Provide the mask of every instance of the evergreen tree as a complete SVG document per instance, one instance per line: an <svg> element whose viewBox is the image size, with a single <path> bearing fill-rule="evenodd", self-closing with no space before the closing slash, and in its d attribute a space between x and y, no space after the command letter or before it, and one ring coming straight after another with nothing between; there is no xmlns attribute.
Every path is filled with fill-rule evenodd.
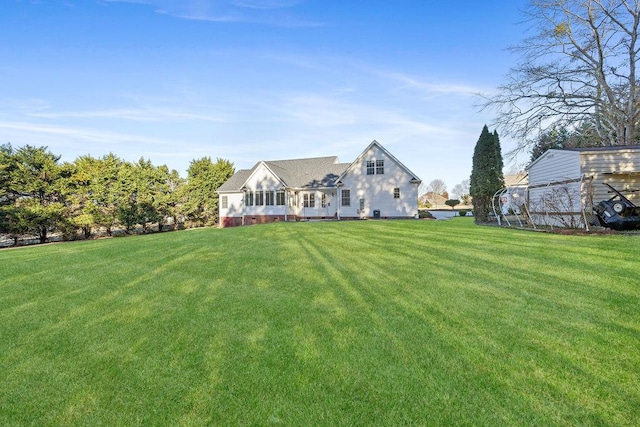
<svg viewBox="0 0 640 427"><path fill-rule="evenodd" d="M481 134L474 150L472 169L470 180L470 194L473 200L475 221L479 223L487 222L493 195L504 186L504 180L502 171L503 167L503 163L499 139L497 132L490 133L486 125L482 129Z"/></svg>
<svg viewBox="0 0 640 427"><path fill-rule="evenodd" d="M93 200L92 215L94 216L97 226L104 227L108 236L112 236L112 231L118 222L118 208L125 203L121 198L121 186L119 176L119 171L125 168L125 162L111 152L96 161L92 173L91 191Z"/></svg>
<svg viewBox="0 0 640 427"><path fill-rule="evenodd" d="M94 173L95 166L98 160L88 155L77 158L71 167L71 175L67 181L65 188L67 212L66 214L70 227L80 228L85 238L89 238L91 235L92 227L96 224L94 197L91 186Z"/></svg>
<svg viewBox="0 0 640 427"><path fill-rule="evenodd" d="M26 227L21 218L21 211L15 205L16 194L12 184L12 174L17 165L13 149L11 144L0 145L0 233L6 234L12 239L17 247L19 237L21 236Z"/></svg>
<svg viewBox="0 0 640 427"><path fill-rule="evenodd" d="M11 144L0 145L0 206L12 204L15 198L12 193L11 182L11 174L16 165L14 151Z"/></svg>
<svg viewBox="0 0 640 427"><path fill-rule="evenodd" d="M153 200L153 205L157 215L158 231L162 232L166 222L170 220L176 224L177 189L183 183L177 171L172 169L170 172L166 165L162 165L156 168L157 180L157 185L155 194Z"/></svg>
<svg viewBox="0 0 640 427"><path fill-rule="evenodd" d="M10 187L13 193L17 195L15 205L18 209L12 217L21 219L12 223L22 229L22 234L33 233L38 235L41 243L46 242L49 230L64 228L65 223L64 208L64 179L68 178L69 171L58 163L60 157L48 151L46 147L35 147L27 145L16 150L14 154L15 164L10 176Z"/></svg>
<svg viewBox="0 0 640 427"><path fill-rule="evenodd" d="M195 224L202 226L216 224L218 220L218 199L217 190L234 172L234 166L230 161L218 158L214 164L209 156L192 161L188 169L188 174L187 183L182 188L183 199L182 208L185 217Z"/></svg>

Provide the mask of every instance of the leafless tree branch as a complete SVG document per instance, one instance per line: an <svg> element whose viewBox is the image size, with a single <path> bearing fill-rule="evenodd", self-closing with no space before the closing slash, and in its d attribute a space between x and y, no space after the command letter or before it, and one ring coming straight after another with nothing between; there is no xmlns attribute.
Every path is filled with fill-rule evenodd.
<svg viewBox="0 0 640 427"><path fill-rule="evenodd" d="M640 50L638 31L640 24L640 0L532 0L525 16L533 35L509 50L520 55L518 63L510 70L505 83L498 87L496 94L481 96L480 109L493 109L497 115L495 126L505 135L513 137L521 141L517 150L523 150L529 147L540 133L551 127L566 127L573 130L585 122L592 123L600 140L593 141L594 145L632 145L639 135L640 95L636 71Z"/></svg>

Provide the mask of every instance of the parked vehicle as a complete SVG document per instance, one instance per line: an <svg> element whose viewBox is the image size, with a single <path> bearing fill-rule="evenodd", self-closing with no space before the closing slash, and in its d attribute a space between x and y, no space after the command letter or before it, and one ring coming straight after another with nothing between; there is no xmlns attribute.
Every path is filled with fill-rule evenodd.
<svg viewBox="0 0 640 427"><path fill-rule="evenodd" d="M605 183L610 189L614 196L607 200L600 201L594 208L596 216L595 224L617 230L627 230L640 229L640 208L632 202L619 191L610 185Z"/></svg>

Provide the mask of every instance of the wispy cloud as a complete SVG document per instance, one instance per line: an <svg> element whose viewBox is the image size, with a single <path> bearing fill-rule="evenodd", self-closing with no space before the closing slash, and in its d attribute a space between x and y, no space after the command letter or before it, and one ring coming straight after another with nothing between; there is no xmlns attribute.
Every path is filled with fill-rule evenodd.
<svg viewBox="0 0 640 427"><path fill-rule="evenodd" d="M116 109L112 110L86 111L49 112L43 111L33 112L26 114L30 117L53 119L75 118L80 119L93 119L97 118L108 119L121 119L133 121L150 122L178 121L193 120L218 123L224 123L226 120L213 115L202 114L178 111L163 110L125 109Z"/></svg>
<svg viewBox="0 0 640 427"><path fill-rule="evenodd" d="M229 2L241 7L253 8L260 9L273 9L286 8L295 6L301 2L301 0L234 0Z"/></svg>
<svg viewBox="0 0 640 427"><path fill-rule="evenodd" d="M486 90L486 88L476 87L458 83L437 82L437 83L421 80L407 74L392 72L383 72L380 74L387 78L395 81L401 84L400 89L418 90L428 97L444 95L458 95L472 97Z"/></svg>
<svg viewBox="0 0 640 427"><path fill-rule="evenodd" d="M107 131L69 127L27 122L4 122L0 121L0 129L9 130L15 130L34 134L52 136L60 136L86 142L103 143L113 144L130 142L150 144L170 144L170 141L166 141L161 139L150 137Z"/></svg>
<svg viewBox="0 0 640 427"><path fill-rule="evenodd" d="M456 133L451 128L439 125L426 117L414 114L401 107L372 104L347 97L342 98L333 94L299 93L284 97L278 102L274 102L275 107L281 109L277 114L299 127L306 129L312 135L318 135L332 132L337 135L359 133L365 130L373 136L380 135L393 135L393 139L399 139L407 137L451 137Z"/></svg>
<svg viewBox="0 0 640 427"><path fill-rule="evenodd" d="M50 102L42 99L34 98L21 99L17 98L0 98L0 116L10 114L12 115L16 113L20 114L24 114L32 112L38 112L47 111L51 106Z"/></svg>
<svg viewBox="0 0 640 427"><path fill-rule="evenodd" d="M303 0L102 0L111 3L129 3L149 5L154 8L156 13L169 15L184 19L217 22L241 22L290 27L311 27L322 26L323 23L305 20L298 16L291 10L300 4Z"/></svg>

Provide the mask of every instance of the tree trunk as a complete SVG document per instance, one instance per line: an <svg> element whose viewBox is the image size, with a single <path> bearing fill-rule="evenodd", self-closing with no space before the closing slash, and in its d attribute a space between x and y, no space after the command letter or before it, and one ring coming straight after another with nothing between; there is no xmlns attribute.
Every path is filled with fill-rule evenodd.
<svg viewBox="0 0 640 427"><path fill-rule="evenodd" d="M474 198L473 202L474 208L474 217L476 223L484 223L488 222L488 217L490 209L490 199L486 197L481 197L477 198Z"/></svg>
<svg viewBox="0 0 640 427"><path fill-rule="evenodd" d="M46 226L42 226L40 227L39 228L39 240L41 244L47 242L47 228Z"/></svg>

